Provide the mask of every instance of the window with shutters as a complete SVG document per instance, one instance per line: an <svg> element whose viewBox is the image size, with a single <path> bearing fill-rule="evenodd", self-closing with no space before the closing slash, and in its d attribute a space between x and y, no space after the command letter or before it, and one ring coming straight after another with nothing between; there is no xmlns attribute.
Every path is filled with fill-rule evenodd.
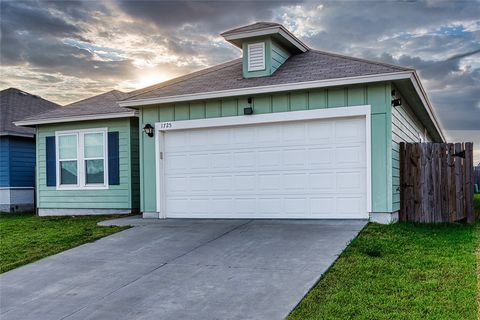
<svg viewBox="0 0 480 320"><path fill-rule="evenodd" d="M103 189L108 188L108 182L107 129L87 129L89 130L66 131L56 132L56 144L57 148L56 153L57 157L56 162L56 174L57 188L62 189Z"/></svg>
<svg viewBox="0 0 480 320"><path fill-rule="evenodd" d="M248 71L254 71L265 70L265 44L264 42L260 42L258 43L248 44Z"/></svg>

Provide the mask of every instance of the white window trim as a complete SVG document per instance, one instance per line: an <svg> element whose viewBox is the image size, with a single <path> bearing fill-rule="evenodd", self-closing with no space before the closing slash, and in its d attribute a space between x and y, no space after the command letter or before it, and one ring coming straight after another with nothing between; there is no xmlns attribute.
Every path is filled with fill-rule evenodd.
<svg viewBox="0 0 480 320"><path fill-rule="evenodd" d="M371 105L359 105L357 106L297 111L241 116L176 121L166 122L159 122L155 123L155 144L156 198L156 212L149 215L164 219L166 217L164 176L165 172L164 163L164 147L165 133L174 130L181 130L235 126L296 121L320 119L331 119L351 117L365 117L366 127L365 137L366 139L366 179L365 183L366 191L366 220L372 211L372 183L371 174L372 170L371 151Z"/></svg>
<svg viewBox="0 0 480 320"><path fill-rule="evenodd" d="M266 69L266 57L265 46L265 42L258 42L256 43L248 44L247 47L247 69L249 72L252 71L262 71ZM263 57L262 65L259 67L254 67L256 68L251 67L250 59L251 57L250 52L251 48L258 45L262 45Z"/></svg>
<svg viewBox="0 0 480 320"><path fill-rule="evenodd" d="M56 167L56 190L96 190L107 189L109 188L108 179L108 128L95 128L91 129L83 129L75 130L55 131ZM85 172L86 174L85 160L87 160L84 156L84 135L91 133L102 133L104 141L103 145L104 149L103 151L104 157L104 184L86 184L86 179ZM77 160L77 185L60 185L60 170L59 147L59 137L63 135L77 135L77 158L72 160ZM69 160L61 160L65 162ZM94 158L87 158L90 160Z"/></svg>

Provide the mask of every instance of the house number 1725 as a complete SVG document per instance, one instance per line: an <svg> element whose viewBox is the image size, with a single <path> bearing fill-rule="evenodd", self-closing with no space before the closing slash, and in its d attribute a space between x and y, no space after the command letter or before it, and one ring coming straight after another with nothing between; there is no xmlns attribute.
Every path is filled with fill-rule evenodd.
<svg viewBox="0 0 480 320"><path fill-rule="evenodd" d="M163 122L165 123L161 123L160 127L163 129L170 128L172 127L172 123L170 122Z"/></svg>

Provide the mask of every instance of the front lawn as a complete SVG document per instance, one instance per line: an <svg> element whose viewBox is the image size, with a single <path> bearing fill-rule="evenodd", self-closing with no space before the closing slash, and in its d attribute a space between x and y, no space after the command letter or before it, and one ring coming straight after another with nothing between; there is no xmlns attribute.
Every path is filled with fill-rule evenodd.
<svg viewBox="0 0 480 320"><path fill-rule="evenodd" d="M5 272L17 267L42 258L100 238L125 229L125 227L100 227L95 224L100 221L105 220L112 216L88 216L66 217L40 217L30 214L0 214L0 272Z"/></svg>
<svg viewBox="0 0 480 320"><path fill-rule="evenodd" d="M466 320L477 318L477 284L475 252L480 233L480 225L419 225L400 223L393 225L369 224L349 246L336 262L289 316L289 320L298 319L430 319Z"/></svg>

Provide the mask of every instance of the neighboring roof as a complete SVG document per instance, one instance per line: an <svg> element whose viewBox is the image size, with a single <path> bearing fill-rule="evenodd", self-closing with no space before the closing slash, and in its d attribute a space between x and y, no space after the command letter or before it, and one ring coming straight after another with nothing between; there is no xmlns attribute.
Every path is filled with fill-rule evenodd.
<svg viewBox="0 0 480 320"><path fill-rule="evenodd" d="M117 90L113 90L108 92L85 99L65 106L57 109L22 119L16 122L17 125L32 125L50 123L55 123L88 120L112 118L125 117L131 117L136 115L136 112L130 109L124 108L118 105L117 101L128 97L128 94Z"/></svg>
<svg viewBox="0 0 480 320"><path fill-rule="evenodd" d="M398 72L413 71L412 69L335 54L314 50L310 50L306 52L291 56L275 73L270 76L251 78L242 78L242 58L196 72L130 93L129 97L120 103L127 106L129 101L175 96L189 94L211 92L286 84L291 84L311 81L355 77L369 75L389 74Z"/></svg>
<svg viewBox="0 0 480 320"><path fill-rule="evenodd" d="M34 128L17 127L13 122L30 116L59 108L60 105L15 88L9 88L4 90L0 91L0 135L11 135L26 136L30 137L34 135Z"/></svg>
<svg viewBox="0 0 480 320"><path fill-rule="evenodd" d="M237 47L242 48L242 43L244 39L249 39L260 36L270 36L282 45L292 53L301 53L309 50L308 46L306 45L282 25L277 23L269 22L258 22L250 25L240 27L226 31L221 34L225 39Z"/></svg>

